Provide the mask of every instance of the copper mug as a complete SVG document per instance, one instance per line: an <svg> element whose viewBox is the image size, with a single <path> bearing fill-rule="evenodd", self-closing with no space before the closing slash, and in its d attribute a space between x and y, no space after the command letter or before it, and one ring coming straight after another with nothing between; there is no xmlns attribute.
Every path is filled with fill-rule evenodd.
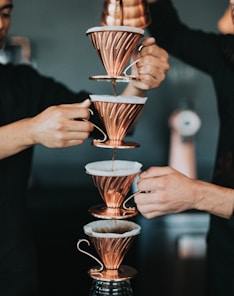
<svg viewBox="0 0 234 296"><path fill-rule="evenodd" d="M134 51L134 50L138 49L139 51L138 43L140 39L144 34L144 30L139 28L127 26L102 26L98 27L93 27L87 30L86 34L89 38L99 57L107 73L103 75L94 75L89 77L90 79L99 80L123 80L128 81L135 78L128 75L127 76L123 74L124 70ZM137 59L133 64L138 61Z"/></svg>
<svg viewBox="0 0 234 296"><path fill-rule="evenodd" d="M127 96L96 95L95 95L90 95L90 98L94 106L98 113L100 118L104 125L109 140L104 141L94 140L92 144L97 147L106 148L117 148L121 149L130 148L135 148L141 146L137 143L125 141L123 140L129 131L136 123L139 119L142 113L145 104L147 100L147 97Z"/></svg>
<svg viewBox="0 0 234 296"><path fill-rule="evenodd" d="M118 160L110 161L112 160L104 160L88 163L85 167L87 175L88 173L91 177L93 182L105 204L91 207L89 210L92 215L98 218L118 219L122 219L135 216L138 213L136 208L133 206L126 206L129 200L134 197L134 194L126 197L131 187L133 182L141 170L142 164L138 162L134 161Z"/></svg>
<svg viewBox="0 0 234 296"><path fill-rule="evenodd" d="M151 20L150 11L149 13L148 3L144 0L106 0L104 4L104 8L102 14L101 23L105 26L115 25L124 26L132 26L140 28L146 28L150 24Z"/></svg>
<svg viewBox="0 0 234 296"><path fill-rule="evenodd" d="M123 265L122 272L125 268L125 271L121 274L121 265L124 258L126 254L130 248L135 238L135 236L139 234L141 229L140 225L139 225L134 222L126 220L97 220L87 224L83 227L85 234L89 236L89 240L83 239L80 239L77 244L78 250L94 259L100 266L93 268L89 270L89 275L93 278L109 279L130 278L135 274L135 270ZM90 245L89 241L92 243L95 248L97 253L101 259L100 260L88 252L87 252L80 248L80 243L85 242Z"/></svg>

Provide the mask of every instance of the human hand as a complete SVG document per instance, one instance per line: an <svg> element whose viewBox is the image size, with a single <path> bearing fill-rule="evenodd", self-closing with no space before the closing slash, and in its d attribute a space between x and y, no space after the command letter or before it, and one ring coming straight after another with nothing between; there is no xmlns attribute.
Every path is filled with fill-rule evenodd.
<svg viewBox="0 0 234 296"><path fill-rule="evenodd" d="M136 76L137 79L131 82L132 86L140 90L147 90L158 87L164 80L166 76L166 72L168 71L170 67L168 62L169 56L167 52L163 49L156 45L154 37L146 37L142 42L140 47L141 49L135 52L132 59L134 63L134 60L139 60L132 68L132 75Z"/></svg>
<svg viewBox="0 0 234 296"><path fill-rule="evenodd" d="M93 124L88 121L90 115L89 108L91 104L90 100L87 99L81 103L69 104L64 104L56 106L52 106L48 108L33 118L31 118L28 124L29 128L31 129L30 132L34 144L41 144L47 147L54 148L61 148L78 145L82 144L88 137L90 133L93 129Z"/></svg>
<svg viewBox="0 0 234 296"><path fill-rule="evenodd" d="M233 24L234 24L234 0L230 0L231 12L231 16Z"/></svg>
<svg viewBox="0 0 234 296"><path fill-rule="evenodd" d="M191 179L177 171L169 167L152 167L140 174L140 177L137 185L140 192L146 192L142 193L136 194L134 198L138 209L140 213L148 219L168 214L181 212L190 209L196 208L196 190L198 185L196 180Z"/></svg>

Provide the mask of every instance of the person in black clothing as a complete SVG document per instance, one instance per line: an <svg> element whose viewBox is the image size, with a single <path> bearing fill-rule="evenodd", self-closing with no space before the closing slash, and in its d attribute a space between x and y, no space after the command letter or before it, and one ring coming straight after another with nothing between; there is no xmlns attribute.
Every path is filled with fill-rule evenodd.
<svg viewBox="0 0 234 296"><path fill-rule="evenodd" d="M4 65L0 64L0 137L1 141L0 150L0 282L0 296L31 296L36 295L36 258L29 223L27 209L27 199L26 195L32 160L33 148L37 143L52 148L62 148L82 144L89 136L93 129L93 123L89 121L90 112L89 111L90 105L89 94L85 91L74 93L62 84L48 77L43 76L28 65L14 65L10 64ZM136 54L136 59L140 57L140 61L135 65L133 70L138 78L127 85L122 95L144 96L147 89L158 87L165 77L166 72L169 68L167 52L155 44L154 38L146 38L142 41L143 49ZM10 24L13 0L0 0L0 49L4 46Z"/></svg>
<svg viewBox="0 0 234 296"><path fill-rule="evenodd" d="M192 29L181 22L176 11L170 0L158 0L155 4L153 0L148 0L152 17L152 23L148 28L151 35L155 37L158 44L166 49L168 53L211 76L216 91L220 124L218 145L212 183L191 179L169 167L152 167L141 174L138 184L138 190L147 192L136 195L135 199L138 209L145 217L150 218L172 213L176 213L191 209L206 211L211 214L209 231L207 239L207 295L218 296L234 295L234 217L233 213L234 207L234 116L234 36L221 34L207 33L201 30Z"/></svg>

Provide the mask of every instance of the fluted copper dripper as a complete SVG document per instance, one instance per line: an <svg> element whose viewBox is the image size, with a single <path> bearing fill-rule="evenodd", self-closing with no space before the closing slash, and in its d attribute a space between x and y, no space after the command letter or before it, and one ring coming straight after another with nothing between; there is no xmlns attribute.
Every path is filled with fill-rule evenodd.
<svg viewBox="0 0 234 296"><path fill-rule="evenodd" d="M91 79L101 80L104 79L129 79L135 77L121 75L130 58L133 52L137 47L139 39L143 36L144 30L137 28L126 26L102 26L100 27L94 27L87 30L86 34L90 39L106 71L105 75L90 76Z"/></svg>
<svg viewBox="0 0 234 296"><path fill-rule="evenodd" d="M102 121L104 125L109 139L105 142L103 142L96 140L93 141L93 145L98 147L109 148L132 148L139 147L139 144L131 142L125 142L124 139L130 129L139 118L140 116L147 98L135 97L118 96L114 96L90 95L91 101L93 102L94 106L98 112L99 116Z"/></svg>
<svg viewBox="0 0 234 296"><path fill-rule="evenodd" d="M133 175L125 176L116 176L118 177L113 176L107 177L109 176L94 176L93 174L92 179L94 184L97 188L101 196L109 208L119 208L122 204L124 199L129 191L132 184L136 176L136 174L131 174Z"/></svg>
<svg viewBox="0 0 234 296"><path fill-rule="evenodd" d="M91 215L101 218L116 218L120 219L134 216L138 213L135 207L124 207L123 203L128 193L133 182L136 177L140 172L142 165L141 163L132 161L116 160L114 161L99 161L90 163L85 166L86 172L91 176L92 180L105 204L105 206L101 205L95 206L90 209Z"/></svg>
<svg viewBox="0 0 234 296"><path fill-rule="evenodd" d="M94 246L101 260L104 265L105 269L112 270L118 270L126 254L131 246L134 239L140 232L141 227L137 224L131 221L123 220L98 220L90 223L84 226L84 232L88 235L90 240Z"/></svg>
<svg viewBox="0 0 234 296"><path fill-rule="evenodd" d="M108 26L112 25L117 26L132 26L140 28L146 28L150 24L151 20L148 4L145 0L106 0L104 4L104 8L102 14L101 22L104 26Z"/></svg>

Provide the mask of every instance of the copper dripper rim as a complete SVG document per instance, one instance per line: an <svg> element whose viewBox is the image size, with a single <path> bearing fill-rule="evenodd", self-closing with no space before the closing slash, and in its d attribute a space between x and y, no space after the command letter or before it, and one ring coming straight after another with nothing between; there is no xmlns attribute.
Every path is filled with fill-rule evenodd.
<svg viewBox="0 0 234 296"><path fill-rule="evenodd" d="M126 32L136 33L142 35L144 35L144 30L140 28L131 26L97 26L95 27L90 28L86 31L86 35L87 35L94 32L112 31L116 31L121 32L121 31Z"/></svg>
<svg viewBox="0 0 234 296"><path fill-rule="evenodd" d="M104 95L90 95L91 102L92 101L107 102L116 103L120 103L137 104L145 104L147 100L147 97L129 96L124 96L118 95L120 96Z"/></svg>
<svg viewBox="0 0 234 296"><path fill-rule="evenodd" d="M135 223L135 222L124 220L97 220L87 224L83 227L85 234L91 237L104 238L121 238L135 236L139 234L141 229L140 225ZM125 229L128 228L132 229L130 231L126 231L122 233L117 233L113 231L116 229L121 229L122 226L124 230ZM109 231L107 232L102 232L97 230L99 229L106 229Z"/></svg>
<svg viewBox="0 0 234 296"><path fill-rule="evenodd" d="M111 160L105 160L103 161L99 161L88 163L85 167L87 175L88 174L98 176L115 176L113 177L122 176L126 176L134 174L138 174L140 172L142 165L141 163L134 161L119 160L115 160L114 162Z"/></svg>

